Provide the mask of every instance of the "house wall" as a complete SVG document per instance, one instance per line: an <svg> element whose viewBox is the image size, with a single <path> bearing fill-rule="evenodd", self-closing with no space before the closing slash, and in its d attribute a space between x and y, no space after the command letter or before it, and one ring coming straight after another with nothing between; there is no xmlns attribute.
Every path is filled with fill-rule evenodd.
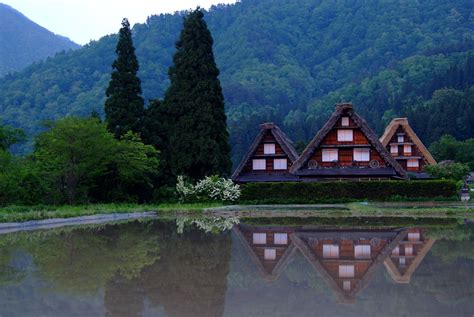
<svg viewBox="0 0 474 317"><path fill-rule="evenodd" d="M412 139L410 137L406 132L403 126L399 126L396 132L392 137L387 145L387 149L393 157L405 157L403 158L396 158L397 162L408 172L419 172L423 171L425 166L427 165L423 155L418 147L414 144ZM412 149L412 154L404 153L403 148L403 144L398 145L398 155L391 154L391 143L398 143L398 133L404 133L405 143L411 143ZM419 161L419 168L413 167L407 167L407 158L412 157L417 157L415 156L422 157Z"/></svg>

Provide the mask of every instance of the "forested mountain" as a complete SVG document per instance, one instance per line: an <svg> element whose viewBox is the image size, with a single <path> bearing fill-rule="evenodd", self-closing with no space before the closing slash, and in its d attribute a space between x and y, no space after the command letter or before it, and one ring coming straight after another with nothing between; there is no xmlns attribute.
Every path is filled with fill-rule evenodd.
<svg viewBox="0 0 474 317"><path fill-rule="evenodd" d="M238 160L253 138L260 122L273 121L281 125L294 141L309 139L321 126L337 101L353 101L358 110L367 117L369 123L381 132L384 122L392 116L406 114L415 107L430 107L426 104L435 90L450 87L463 91L468 87L471 79L461 86L453 82L447 82L445 74L469 67L468 51L474 48L474 3L470 0L369 0L365 1L305 0L243 0L233 5L221 5L210 9L205 16L214 38L215 55L225 96L234 160ZM93 110L103 111L106 86L109 80L117 36L107 36L78 50L61 54L0 80L0 115L5 123L24 128L30 135L38 131L42 120L58 118L69 114L87 115ZM145 99L161 98L168 84L167 73L182 24L183 13L150 17L145 24L138 24L133 28L134 40L141 69L139 73ZM465 70L464 77L472 76L472 71ZM429 129L423 136L431 139ZM463 138L474 137L467 131ZM420 122L420 127L427 122L424 117Z"/></svg>
<svg viewBox="0 0 474 317"><path fill-rule="evenodd" d="M7 5L0 3L0 77L8 73L20 70L34 62L45 58L63 50L75 49L81 47L67 38L57 35L40 26L33 22L16 10Z"/></svg>

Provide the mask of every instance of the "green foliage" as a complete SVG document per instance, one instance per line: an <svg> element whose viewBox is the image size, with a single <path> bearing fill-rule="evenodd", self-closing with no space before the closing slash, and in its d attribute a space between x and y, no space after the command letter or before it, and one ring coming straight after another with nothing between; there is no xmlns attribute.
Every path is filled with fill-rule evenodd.
<svg viewBox="0 0 474 317"><path fill-rule="evenodd" d="M94 188L99 187L100 198L106 199L111 195L107 190L126 190L128 186L135 186L139 183L150 183L150 178L156 171L158 164L157 153L152 146L144 145L136 135L128 133L120 140L116 140L112 134L108 132L104 124L93 118L82 119L73 117L68 117L55 123L50 130L41 134L37 139L34 158L37 163L41 178L48 184L49 194L45 199L51 203L74 203L90 201ZM102 182L113 182L113 187L99 186Z"/></svg>
<svg viewBox="0 0 474 317"><path fill-rule="evenodd" d="M0 125L0 151L4 151L8 150L11 146L15 144L23 141L26 140L26 135L24 131L20 129L16 129L8 126L4 126Z"/></svg>
<svg viewBox="0 0 474 317"><path fill-rule="evenodd" d="M198 182L194 185L186 182L185 181L183 176L178 176L176 187L176 191L180 202L208 202L212 201L225 202L232 202L238 200L241 194L240 185L236 184L230 179L221 178L215 175L213 176L208 176Z"/></svg>
<svg viewBox="0 0 474 317"><path fill-rule="evenodd" d="M325 203L360 200L368 200L383 201L390 200L393 196L398 196L405 199L422 198L452 197L457 194L457 187L455 181L443 180L437 180L433 181L381 181L351 182L297 183L250 183L242 186L241 202L286 204L295 203L301 204L318 203Z"/></svg>
<svg viewBox="0 0 474 317"><path fill-rule="evenodd" d="M224 107L224 98L218 77L219 71L215 63L212 46L214 41L203 18L204 14L199 8L188 14L184 19L182 32L176 46L177 50L173 58L173 64L169 70L171 84L166 92L163 104L164 112L163 120L167 123L165 128L166 143L163 147L163 153L172 175L180 175L184 174L195 180L211 175L227 175L231 169L230 152Z"/></svg>
<svg viewBox="0 0 474 317"><path fill-rule="evenodd" d="M116 49L117 59L113 62L112 66L114 70L112 73L110 82L106 92L107 99L105 103L105 114L109 130L114 134L116 138L119 138L129 131L137 133L141 131L142 120L144 113L144 101L141 95L142 92L140 80L137 75L139 68L138 61L135 53L129 21L125 18L122 22L122 27L119 32L119 36Z"/></svg>
<svg viewBox="0 0 474 317"><path fill-rule="evenodd" d="M444 135L437 141L433 142L430 146L430 151L435 158L439 161L450 160L462 163L467 164L471 170L474 170L474 138L468 139L464 141L460 141L456 140L453 136L449 135Z"/></svg>
<svg viewBox="0 0 474 317"><path fill-rule="evenodd" d="M6 4L0 3L0 21L2 21L2 25L0 29L0 62L0 77L12 72L18 71L33 63L41 60L49 56L53 56L58 52L65 50L76 49L80 46L66 38L55 34L31 21L22 14Z"/></svg>
<svg viewBox="0 0 474 317"><path fill-rule="evenodd" d="M222 5L211 8L206 15L206 20L215 40L214 44L215 60L221 71L220 78L225 99L234 163L238 161L251 143L259 124L265 121L273 121L282 126L293 140L309 140L332 112L334 103L343 99L352 101L378 132L383 130L383 115L390 110L392 115L408 114L402 109L406 106L413 107L430 98L434 90L448 87L465 90L458 82L467 82L465 74L472 76L474 72L465 67L465 52L473 48L471 0L389 1L360 1L307 0L285 1L242 0L233 5ZM92 43L79 50L60 54L46 61L32 66L19 73L0 80L0 114L6 122L25 129L29 135L39 133L41 121L71 115L87 116L104 103L106 87L110 79L109 65L113 62L117 35L112 35ZM142 82L144 100L162 98L169 84L167 70L171 63L184 12L169 15L151 16L145 24L137 24L132 31L140 65L139 76ZM423 130L422 138L425 142L431 128L419 128L426 120L416 119L415 131ZM462 129L463 139L474 136ZM465 117L461 112L455 112L456 119ZM441 131L435 140L448 131ZM426 115L435 115L431 110Z"/></svg>
<svg viewBox="0 0 474 317"><path fill-rule="evenodd" d="M469 173L470 169L468 165L460 163L447 163L449 164L444 164L430 165L425 168L426 172L436 178L443 179L450 179L458 181L463 180Z"/></svg>

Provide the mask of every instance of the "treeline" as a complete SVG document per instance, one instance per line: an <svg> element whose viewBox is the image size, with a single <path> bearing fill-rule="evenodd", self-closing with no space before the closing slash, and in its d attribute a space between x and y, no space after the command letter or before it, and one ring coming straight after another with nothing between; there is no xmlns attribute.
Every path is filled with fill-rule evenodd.
<svg viewBox="0 0 474 317"><path fill-rule="evenodd" d="M470 0L388 1L363 1L303 0L289 1L243 0L234 5L213 7L205 17L215 38L216 63L221 71L220 77L225 98L234 162L238 161L254 137L259 124L264 121L273 121L285 127L285 131L296 141L309 139L327 117L324 113L334 105L330 93L352 84L356 86L381 72L396 72L400 63L411 56L439 58L472 49L474 41L472 34L473 20ZM6 124L24 128L29 136L41 132L41 121L71 115L87 116L93 109L103 115L101 106L105 100L105 91L110 78L109 66L114 59L113 51L117 37L113 35L91 43L82 49L57 56L0 80L0 115ZM147 23L134 26L133 34L141 67L138 75L142 82L145 105L151 99L163 98L170 83L167 74L175 48L174 43L181 27L182 13L149 17ZM382 88L366 87L367 97L373 92L381 98L385 95ZM368 118L379 129L380 117L389 107ZM418 69L413 63L410 74ZM356 106L365 104L365 99L361 99ZM398 114L398 108L390 104Z"/></svg>
<svg viewBox="0 0 474 317"><path fill-rule="evenodd" d="M116 48L117 59L112 64L113 72L106 92L105 113L105 122L101 122L98 112L93 112L88 119L71 116L47 124L46 130L38 135L35 140L33 153L25 157L12 156L8 151L14 144L25 140L25 135L21 130L0 126L0 204L51 204L130 201L137 202L171 199L163 196L168 186L175 186L177 175L184 175L195 181L209 175L225 175L229 173L231 165L223 97L218 76L219 72L214 60L212 48L212 37L203 18L202 10L198 9L185 16L183 29L176 45L177 49L169 72L171 83L163 101L155 100L148 109L144 107L140 80L137 75L139 68L128 20L123 20Z"/></svg>

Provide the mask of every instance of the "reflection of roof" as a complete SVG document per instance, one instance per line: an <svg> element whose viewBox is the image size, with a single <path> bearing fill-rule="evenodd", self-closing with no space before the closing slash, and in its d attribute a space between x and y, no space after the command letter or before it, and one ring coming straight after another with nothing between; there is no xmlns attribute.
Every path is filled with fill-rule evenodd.
<svg viewBox="0 0 474 317"><path fill-rule="evenodd" d="M241 229L248 229L252 227L243 225L234 226L233 230L241 242L245 247L249 255L253 261L256 265L260 273L265 279L270 281L278 278L284 269L293 257L296 251L295 246L293 242L293 234L289 233L288 236L288 244L286 249L281 257L277 258L276 263L272 267L268 267L261 261L265 261L260 258L252 247L251 244L244 235ZM256 230L259 227L255 227Z"/></svg>
<svg viewBox="0 0 474 317"><path fill-rule="evenodd" d="M365 288L379 265L387 258L391 251L402 239L406 230L402 231L374 232L342 232L338 231L334 232L299 232L295 234L294 243L313 267L321 276L336 295L339 301L349 303L354 302L356 294ZM322 259L318 258L305 241L309 238L321 238L336 237L339 239L347 239L356 241L362 237L370 236L372 238L385 239L389 241L388 245L384 246L381 251L377 254L375 258L370 259L371 263L369 267L354 287L349 291L344 291L331 274L326 269L322 263ZM337 264L338 259L333 259ZM340 263L348 263L347 260Z"/></svg>
<svg viewBox="0 0 474 317"><path fill-rule="evenodd" d="M427 254L431 249L436 240L434 239L427 239L423 242L423 246L419 250L411 263L409 263L405 270L402 272L390 256L385 259L384 264L389 274L395 282L400 283L409 283L412 275L421 263ZM407 232L403 238L403 240L406 236Z"/></svg>
<svg viewBox="0 0 474 317"><path fill-rule="evenodd" d="M254 140L254 141L236 169L232 175L232 179L235 180L239 178L239 181L243 181L238 177L251 157L264 137L266 132L270 131L274 137L276 141L282 148L285 154L287 155L291 162L295 162L298 157L298 153L296 151L292 142L282 130L278 126L271 122L269 123L265 123L260 125L260 131Z"/></svg>
<svg viewBox="0 0 474 317"><path fill-rule="evenodd" d="M396 132L399 127L401 126L410 138L411 140L419 150L428 164L436 164L436 162L428 150L421 141L416 134L409 124L407 118L394 118L386 128L384 133L380 139L381 143L385 146L387 146L393 136Z"/></svg>
<svg viewBox="0 0 474 317"><path fill-rule="evenodd" d="M386 162L395 170L397 175L403 178L407 176L405 171L380 142L375 132L371 129L366 121L354 111L351 103L345 103L341 104L337 104L336 109L326 123L317 133L300 156L289 170L294 173L298 173L305 169L305 164L310 158L323 141L330 131L335 127L337 122L343 114L349 115L375 149L383 159ZM307 169L309 174L304 175L318 175L315 169ZM370 169L366 168L362 170L367 173Z"/></svg>

